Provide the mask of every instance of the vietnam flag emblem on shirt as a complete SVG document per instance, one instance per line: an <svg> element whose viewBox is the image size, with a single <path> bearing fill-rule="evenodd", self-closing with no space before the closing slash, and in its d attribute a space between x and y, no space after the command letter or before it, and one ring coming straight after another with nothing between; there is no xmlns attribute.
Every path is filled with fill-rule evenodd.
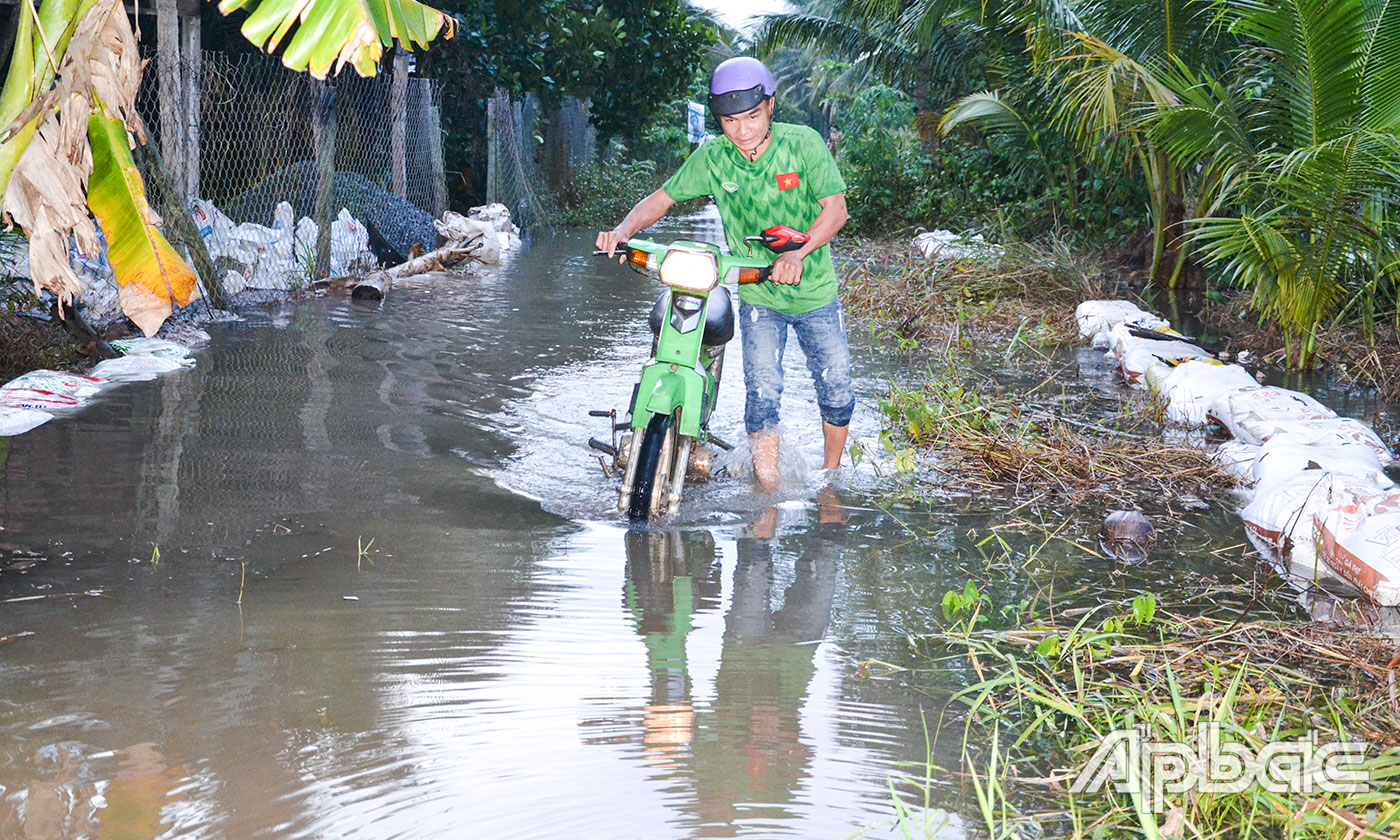
<svg viewBox="0 0 1400 840"><path fill-rule="evenodd" d="M776 175L776 179L779 190L786 190L798 187L800 182L799 173L794 172L790 173Z"/></svg>

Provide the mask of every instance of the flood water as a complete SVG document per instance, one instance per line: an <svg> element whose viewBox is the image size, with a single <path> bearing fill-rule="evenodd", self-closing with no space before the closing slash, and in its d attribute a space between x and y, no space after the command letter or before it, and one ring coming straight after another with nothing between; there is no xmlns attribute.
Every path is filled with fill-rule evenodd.
<svg viewBox="0 0 1400 840"><path fill-rule="evenodd" d="M1202 581L1249 578L1253 561L1219 550L1244 540L1227 508L1159 523L1164 535L1145 564L1125 574L1071 544L1092 545L1092 531L1075 525L1031 559L987 551L998 499L897 506L877 502L878 474L868 465L822 475L816 406L798 348L790 346L784 488L771 498L757 493L734 455L729 477L689 489L679 516L654 530L629 531L614 511L616 494L585 442L608 431L587 409L623 408L650 342L644 316L659 287L652 280L588 256L592 237L577 232L539 240L496 273L393 292L377 306L332 296L289 303L217 326L193 370L110 389L85 409L9 441L0 470L0 545L36 556L0 569L0 837L796 837L899 836L888 780L923 775L926 757L957 770L958 731L930 750L923 734L964 675L919 664L906 636L940 625L942 594L975 579L1008 604L1051 582L1066 592L1188 591ZM901 366L852 330L859 391L854 436L873 444L879 430L876 402ZM954 775L934 770L937 836L962 837L976 814ZM742 392L736 340L713 428L723 439L742 442ZM1065 399L1102 400L1103 381L1070 371ZM666 231L717 236L713 220L686 220ZM871 659L926 670L891 675Z"/></svg>

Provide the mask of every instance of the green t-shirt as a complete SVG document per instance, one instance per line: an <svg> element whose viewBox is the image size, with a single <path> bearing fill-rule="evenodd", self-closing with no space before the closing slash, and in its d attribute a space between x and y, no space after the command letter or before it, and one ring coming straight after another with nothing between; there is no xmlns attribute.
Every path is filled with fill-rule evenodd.
<svg viewBox="0 0 1400 840"><path fill-rule="evenodd" d="M721 136L705 143L690 155L680 169L662 186L667 195L677 202L712 195L719 210L730 252L736 255L748 254L745 236L755 236L773 225L784 224L802 231L808 230L821 210L818 200L845 191L846 186L828 149L816 131L806 126L773 122L771 143L756 161L747 161L731 141ZM740 287L741 300L792 314L800 314L818 309L836 299L837 279L827 245L804 258L801 280L797 286L772 283L747 284ZM754 256L773 254L755 242Z"/></svg>

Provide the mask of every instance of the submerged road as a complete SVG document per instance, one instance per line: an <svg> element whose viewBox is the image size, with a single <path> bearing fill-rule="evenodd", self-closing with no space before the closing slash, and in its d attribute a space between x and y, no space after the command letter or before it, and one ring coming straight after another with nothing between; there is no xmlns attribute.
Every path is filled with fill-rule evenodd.
<svg viewBox="0 0 1400 840"><path fill-rule="evenodd" d="M0 478L0 664L0 837L528 837L897 836L887 779L924 773L924 712L932 729L943 699L903 678L871 678L866 659L914 665L905 637L941 622L941 594L988 572L966 512L891 517L861 498L874 480L868 469L821 475L815 403L795 344L785 405L791 449L780 494L757 496L738 459L729 462L737 476L690 489L679 517L652 531L630 532L614 513L615 493L585 442L607 430L587 409L622 407L650 343L644 316L659 287L653 281L588 256L591 233L539 240L496 273L394 292L379 306L332 296L284 304L214 328L194 370L109 390L83 411L10 440ZM874 443L885 372L855 334L859 391L855 436ZM742 440L740 364L730 360L714 428L725 439ZM714 220L696 219L671 230L717 237ZM955 725L934 758L957 768ZM950 816L938 836L962 836L962 821ZM934 785L954 797L957 784L935 771ZM1090 562L1067 548L1076 570ZM1018 588L1014 569L995 573ZM1175 569L1153 574L1170 586Z"/></svg>

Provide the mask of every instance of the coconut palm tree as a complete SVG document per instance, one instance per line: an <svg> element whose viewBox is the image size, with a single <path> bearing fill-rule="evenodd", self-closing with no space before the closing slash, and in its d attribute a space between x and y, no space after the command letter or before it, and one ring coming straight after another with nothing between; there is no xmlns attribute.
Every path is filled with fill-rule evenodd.
<svg viewBox="0 0 1400 840"><path fill-rule="evenodd" d="M24 230L30 246L29 264L36 290L49 289L66 306L83 290L68 261L69 238L87 255L101 252L93 215L106 237L124 311L150 336L177 305L184 306L197 295L195 275L164 239L131 155L132 144L145 138L134 105L141 74L136 42L121 0L45 0L41 7L27 0L18 4L19 26L0 101L0 214ZM283 64L322 78L348 64L364 75L373 75L385 47L397 41L407 47L425 46L441 33L452 34L452 21L440 12L410 0L222 0L220 11L248 10L241 31L260 48L283 51Z"/></svg>
<svg viewBox="0 0 1400 840"><path fill-rule="evenodd" d="M1221 24L1244 39L1228 80L1180 69L1181 103L1153 120L1152 131L1179 166L1193 166L1207 177L1210 214L1194 223L1193 239L1229 278L1252 291L1255 308L1277 319L1285 331L1290 364L1307 367L1316 360L1319 324L1344 305L1364 310L1387 298L1392 305L1400 280L1400 226L1395 205L1400 196L1400 3L1390 0L1212 0Z"/></svg>

